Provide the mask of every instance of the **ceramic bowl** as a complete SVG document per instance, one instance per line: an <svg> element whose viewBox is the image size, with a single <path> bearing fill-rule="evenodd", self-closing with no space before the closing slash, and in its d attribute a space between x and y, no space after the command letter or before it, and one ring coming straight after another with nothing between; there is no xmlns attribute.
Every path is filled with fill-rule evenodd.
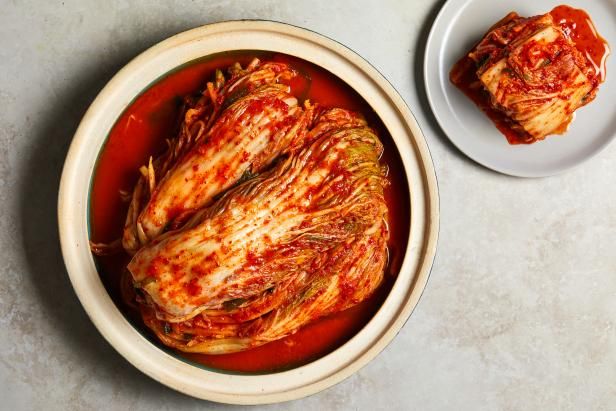
<svg viewBox="0 0 616 411"><path fill-rule="evenodd" d="M242 404L270 403L291 400L318 392L344 379L373 359L392 339L401 328L416 305L425 286L435 253L438 229L438 192L432 161L423 135L414 117L397 92L379 72L354 52L334 41L311 31L280 23L265 21L234 21L207 25L174 36L152 47L137 57L116 74L95 99L78 127L66 158L60 186L58 212L60 237L63 255L71 282L82 305L99 331L116 350L141 371L165 385L192 396L219 402ZM409 185L411 211L409 240L401 270L390 293L379 310L363 329L345 344L328 355L306 365L286 371L259 375L242 375L205 369L166 352L148 340L129 323L118 309L104 288L88 245L88 213L89 191L97 158L115 121L137 95L166 73L190 61L213 54L232 50L261 50L284 53L301 58L324 68L345 81L371 105L389 131L402 157L404 168Z"/></svg>

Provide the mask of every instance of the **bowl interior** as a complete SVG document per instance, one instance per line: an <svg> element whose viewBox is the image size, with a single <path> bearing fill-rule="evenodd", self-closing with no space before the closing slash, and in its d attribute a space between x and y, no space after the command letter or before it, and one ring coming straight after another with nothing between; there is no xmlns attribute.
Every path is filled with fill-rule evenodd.
<svg viewBox="0 0 616 411"><path fill-rule="evenodd" d="M184 64L158 78L136 96L116 121L102 145L91 180L88 216L90 239L96 243L110 242L121 237L129 203L121 201L120 191L130 192L139 174L139 164L147 164L148 158L165 149L165 139L173 135L183 96L201 93L206 82L212 79L216 69L225 69L237 61L246 66L253 58L288 63L300 72L299 80L292 85L293 95L329 107L340 107L360 112L377 132L385 147L381 162L388 166L390 183L385 193L389 211L390 240L388 245L389 262L383 283L372 297L352 309L317 321L286 338L246 352L216 356L184 353L167 348L143 325L138 314L122 296L122 276L130 258L127 254L95 257L101 280L119 310L144 336L166 352L188 363L214 371L263 374L295 368L322 357L338 348L351 338L371 319L382 304L394 283L401 266L408 240L410 217L410 197L401 157L392 138L378 116L368 103L343 81L320 67L303 60L284 54L250 50L236 50L203 57Z"/></svg>

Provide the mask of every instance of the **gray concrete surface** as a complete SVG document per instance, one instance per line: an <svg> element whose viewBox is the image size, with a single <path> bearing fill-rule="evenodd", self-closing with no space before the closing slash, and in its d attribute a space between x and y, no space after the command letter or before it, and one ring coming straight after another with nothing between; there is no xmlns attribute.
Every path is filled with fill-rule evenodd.
<svg viewBox="0 0 616 411"><path fill-rule="evenodd" d="M616 394L616 165L616 142L591 161L557 177L529 180L501 176L475 164L456 151L437 127L425 100L420 70L426 34L439 6L435 1L175 1L171 2L125 1L1 1L0 10L0 409L132 409L229 409L234 408L192 399L162 386L134 369L102 339L83 311L70 286L59 251L55 206L61 166L72 134L89 103L109 78L135 55L168 36L205 23L238 18L262 18L280 20L321 32L353 48L378 68L400 92L414 112L427 137L439 179L442 218L438 252L431 277L418 308L393 343L367 367L339 385L306 399L262 409L401 409L442 410L614 409Z"/></svg>

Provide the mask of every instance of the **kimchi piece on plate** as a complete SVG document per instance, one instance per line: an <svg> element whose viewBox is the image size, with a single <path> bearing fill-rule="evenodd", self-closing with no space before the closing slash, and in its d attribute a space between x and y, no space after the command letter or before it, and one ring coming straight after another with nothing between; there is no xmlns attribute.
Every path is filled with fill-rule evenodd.
<svg viewBox="0 0 616 411"><path fill-rule="evenodd" d="M165 345L188 353L223 354L247 350L293 334L300 328L320 318L350 308L371 296L382 281L388 260L388 212L384 191L389 184L387 167L380 163L384 145L360 114L341 108L323 108L309 102L300 105L285 83L298 73L285 63L255 61L245 68L232 66L227 79L220 71L199 97L186 99L176 138L169 140L167 151L141 168L141 175L132 193L122 240L123 250L132 257L125 270L125 299L137 307L144 322ZM92 243L93 253L111 253L113 247Z"/></svg>
<svg viewBox="0 0 616 411"><path fill-rule="evenodd" d="M589 103L595 98L599 84L605 79L605 60L609 51L606 43L597 33L585 12L565 6L559 6L549 13L527 18L521 17L515 12L510 13L492 27L480 42L454 66L450 74L451 81L484 110L506 136L510 144L531 143L545 139L548 135L565 133L577 109Z"/></svg>

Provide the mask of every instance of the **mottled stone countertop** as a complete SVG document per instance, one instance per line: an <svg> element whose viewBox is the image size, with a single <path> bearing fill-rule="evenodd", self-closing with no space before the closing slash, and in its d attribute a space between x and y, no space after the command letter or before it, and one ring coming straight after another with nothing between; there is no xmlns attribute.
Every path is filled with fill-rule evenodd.
<svg viewBox="0 0 616 411"><path fill-rule="evenodd" d="M69 283L59 250L55 205L61 168L70 140L85 109L112 75L138 53L175 33L207 23L238 18L262 18L287 22L326 34L357 51L386 75L410 106L425 133L434 160L440 188L441 224L438 250L431 277L416 311L390 346L366 367L340 384L310 398L262 409L402 409L443 410L615 409L616 394L616 142L585 164L558 176L541 179L519 179L497 174L472 163L451 145L436 124L425 99L421 66L426 35L440 5L433 1L186 1L2 1L0 20L0 409L228 409L235 408L196 400L168 389L134 369L101 337L81 307Z"/></svg>

